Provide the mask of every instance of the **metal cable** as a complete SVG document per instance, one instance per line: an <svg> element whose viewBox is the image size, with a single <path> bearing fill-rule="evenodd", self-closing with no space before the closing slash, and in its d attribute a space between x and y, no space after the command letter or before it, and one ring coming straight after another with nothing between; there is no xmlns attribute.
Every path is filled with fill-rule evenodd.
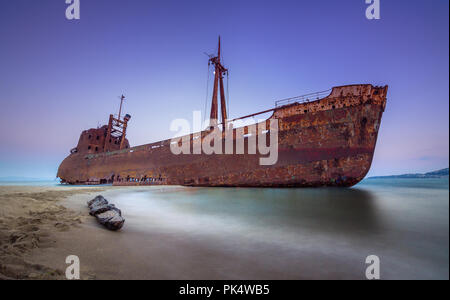
<svg viewBox="0 0 450 300"><path fill-rule="evenodd" d="M205 122L206 121L207 111L208 96L209 92L209 83L210 69L210 65L208 62L207 71L207 78L206 93L205 104L204 117L203 121Z"/></svg>

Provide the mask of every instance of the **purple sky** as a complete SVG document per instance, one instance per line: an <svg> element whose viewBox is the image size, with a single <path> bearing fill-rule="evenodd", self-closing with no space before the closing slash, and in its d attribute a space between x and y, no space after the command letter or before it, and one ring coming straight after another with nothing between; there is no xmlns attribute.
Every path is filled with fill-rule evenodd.
<svg viewBox="0 0 450 300"><path fill-rule="evenodd" d="M171 137L170 122L176 118L192 119L192 110L204 110L206 93L207 57L202 53L215 51L218 34L222 36L225 65L230 68L230 117L236 117L271 108L277 99L328 89L333 86L358 83L390 86L387 107L383 118L375 156L370 175L379 175L426 171L448 167L449 161L449 2L445 0L399 1L381 0L381 20L366 20L364 0L276 1L231 0L223 1L81 0L81 21L70 21L65 18L65 0L1 0L0 5L0 97L1 109L0 176L55 177L58 165L76 144L81 131L107 122L108 114L118 110L118 96L123 93L127 96L124 110L132 115L127 136L133 146Z"/></svg>

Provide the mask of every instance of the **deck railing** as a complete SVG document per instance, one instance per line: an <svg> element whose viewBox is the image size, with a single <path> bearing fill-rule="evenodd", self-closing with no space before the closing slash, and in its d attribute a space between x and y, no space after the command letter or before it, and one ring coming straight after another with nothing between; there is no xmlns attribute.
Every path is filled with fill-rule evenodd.
<svg viewBox="0 0 450 300"><path fill-rule="evenodd" d="M276 101L275 104L276 107L287 105L293 103L305 103L322 99L330 95L332 89L329 89L329 90L318 92L303 95L279 100Z"/></svg>

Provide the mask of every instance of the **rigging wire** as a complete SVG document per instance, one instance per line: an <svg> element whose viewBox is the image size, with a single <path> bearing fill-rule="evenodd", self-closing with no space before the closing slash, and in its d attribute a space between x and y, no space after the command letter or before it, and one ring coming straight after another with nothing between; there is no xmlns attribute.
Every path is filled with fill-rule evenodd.
<svg viewBox="0 0 450 300"><path fill-rule="evenodd" d="M205 106L203 122L205 122L206 121L207 113L208 93L209 95L209 85L210 69L210 65L208 62L207 71L207 78L206 91Z"/></svg>
<svg viewBox="0 0 450 300"><path fill-rule="evenodd" d="M226 73L227 75L227 81L226 92L227 110L228 117L230 117L230 113L229 98L229 71L228 69ZM224 59L223 50L220 51L222 51L221 56L221 60L224 66L225 64L226 66Z"/></svg>

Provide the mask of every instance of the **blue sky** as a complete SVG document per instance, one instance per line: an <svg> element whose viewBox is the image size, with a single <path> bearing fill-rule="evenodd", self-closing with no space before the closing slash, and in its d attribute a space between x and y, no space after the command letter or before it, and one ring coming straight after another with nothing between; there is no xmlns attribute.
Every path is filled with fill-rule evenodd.
<svg viewBox="0 0 450 300"><path fill-rule="evenodd" d="M383 118L374 160L370 174L377 175L427 171L448 166L449 146L449 2L442 0L421 1L381 0L381 20L365 19L365 0L277 1L261 0L221 1L81 0L81 19L70 21L65 18L65 0L15 0L0 2L0 97L1 111L0 176L54 177L59 163L76 144L81 131L107 122L108 115L118 109L118 96L124 93L127 97L124 110L132 115L127 136L133 146L171 137L170 122L176 118L192 118L192 110L204 110L206 93L207 59L203 52L211 53L215 50L218 34L222 36L225 65L230 69L230 117L237 117L273 107L275 100L330 88L334 86L358 83L390 86L386 111Z"/></svg>

